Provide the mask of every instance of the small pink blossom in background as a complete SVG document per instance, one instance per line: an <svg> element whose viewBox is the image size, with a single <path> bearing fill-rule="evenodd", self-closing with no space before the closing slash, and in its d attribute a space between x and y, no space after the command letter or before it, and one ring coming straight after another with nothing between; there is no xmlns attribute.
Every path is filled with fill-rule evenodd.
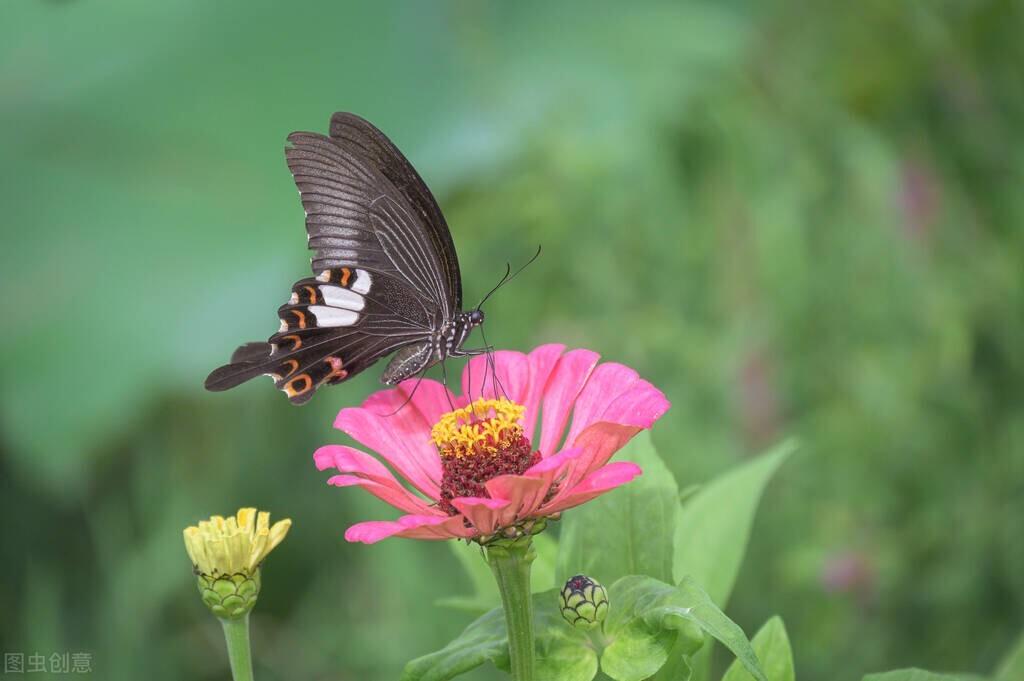
<svg viewBox="0 0 1024 681"><path fill-rule="evenodd" d="M590 500L635 478L642 472L635 463L607 461L640 430L649 428L670 406L663 394L628 367L614 363L599 364L599 354L582 348L566 352L563 345L543 345L526 354L504 350L493 354L499 385L497 393L485 356L470 360L462 374L462 396L452 395L437 381L423 380L406 406L402 407L417 384L413 379L369 397L361 407L342 409L334 425L377 454L381 460L356 448L331 444L318 449L313 457L319 470L337 469L327 483L338 487L359 486L407 514L394 521L368 521L351 526L345 534L347 541L373 543L392 536L422 539L480 538L531 519L547 517ZM492 399L507 398L525 409L520 424L523 443L537 453L524 471L473 481L486 495L447 497L453 487L450 470L453 459L446 459L446 468L430 430L445 414L470 404L467 395ZM414 492L399 482L382 460L410 484ZM473 462L469 457L454 462Z"/></svg>
<svg viewBox="0 0 1024 681"><path fill-rule="evenodd" d="M834 594L852 594L858 597L861 602L866 604L873 598L876 587L876 569L869 555L858 551L837 552L827 557L821 569L820 576L820 583L826 592Z"/></svg>

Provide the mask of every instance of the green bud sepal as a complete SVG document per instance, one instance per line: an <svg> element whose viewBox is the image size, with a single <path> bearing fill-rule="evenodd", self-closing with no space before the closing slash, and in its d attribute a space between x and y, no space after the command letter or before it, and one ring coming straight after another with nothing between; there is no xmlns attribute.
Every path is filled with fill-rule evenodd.
<svg viewBox="0 0 1024 681"><path fill-rule="evenodd" d="M246 616L253 608L258 598L261 586L260 570L258 568L250 574L240 572L229 575L215 575L197 574L197 585L203 602L216 617L223 619L236 619Z"/></svg>
<svg viewBox="0 0 1024 681"><path fill-rule="evenodd" d="M568 580L559 594L559 605L562 616L572 626L583 629L593 629L597 627L605 620L610 606L607 591L600 583L584 575L575 575Z"/></svg>

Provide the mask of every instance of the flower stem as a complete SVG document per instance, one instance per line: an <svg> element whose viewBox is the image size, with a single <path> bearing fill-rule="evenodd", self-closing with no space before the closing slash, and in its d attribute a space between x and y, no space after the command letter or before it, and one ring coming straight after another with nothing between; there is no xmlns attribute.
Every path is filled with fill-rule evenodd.
<svg viewBox="0 0 1024 681"><path fill-rule="evenodd" d="M509 542L497 542L488 546L486 552L488 562L495 576L501 597L506 620L512 678L516 681L533 681L535 677L535 658L532 603L530 577L531 566L536 554L529 535Z"/></svg>
<svg viewBox="0 0 1024 681"><path fill-rule="evenodd" d="M247 614L242 617L234 619L221 619L226 641L233 681L253 681L253 671L251 658L249 634L249 615Z"/></svg>

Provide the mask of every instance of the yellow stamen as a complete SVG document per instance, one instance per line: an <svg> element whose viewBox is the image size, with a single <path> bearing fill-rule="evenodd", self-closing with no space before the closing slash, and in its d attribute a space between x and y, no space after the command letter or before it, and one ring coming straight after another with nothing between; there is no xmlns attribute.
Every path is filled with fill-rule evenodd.
<svg viewBox="0 0 1024 681"><path fill-rule="evenodd" d="M487 399L481 398L463 408L444 414L432 428L431 435L433 441L443 456L454 456L458 457L488 453L493 454L501 450L508 440L522 436L522 427L519 423L526 408L507 399Z"/></svg>
<svg viewBox="0 0 1024 681"><path fill-rule="evenodd" d="M210 575L243 573L251 575L269 553L285 538L291 525L291 519L280 520L270 527L268 512L259 512L254 508L243 508L233 517L226 519L220 516L214 516L184 530L184 539L187 551L193 563L202 574Z"/></svg>

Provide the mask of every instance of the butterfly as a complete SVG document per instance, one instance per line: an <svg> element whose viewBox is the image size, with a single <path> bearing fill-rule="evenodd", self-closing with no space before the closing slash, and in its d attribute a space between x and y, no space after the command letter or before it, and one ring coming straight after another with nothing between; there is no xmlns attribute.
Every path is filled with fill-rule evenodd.
<svg viewBox="0 0 1024 681"><path fill-rule="evenodd" d="M352 378L387 355L394 353L381 378L389 386L418 375L447 358L482 354L488 350L463 348L472 330L485 322L481 306L462 311L462 285L458 259L450 231L434 197L412 165L381 131L356 114L340 112L332 115L328 136L307 132L291 133L285 155L304 207L313 276L294 283L289 300L277 310L281 328L265 342L246 343L236 350L229 363L213 371L205 381L206 390L227 390L260 375L269 375L293 404L304 404L322 385L334 385ZM508 268L498 287L510 278Z"/></svg>

